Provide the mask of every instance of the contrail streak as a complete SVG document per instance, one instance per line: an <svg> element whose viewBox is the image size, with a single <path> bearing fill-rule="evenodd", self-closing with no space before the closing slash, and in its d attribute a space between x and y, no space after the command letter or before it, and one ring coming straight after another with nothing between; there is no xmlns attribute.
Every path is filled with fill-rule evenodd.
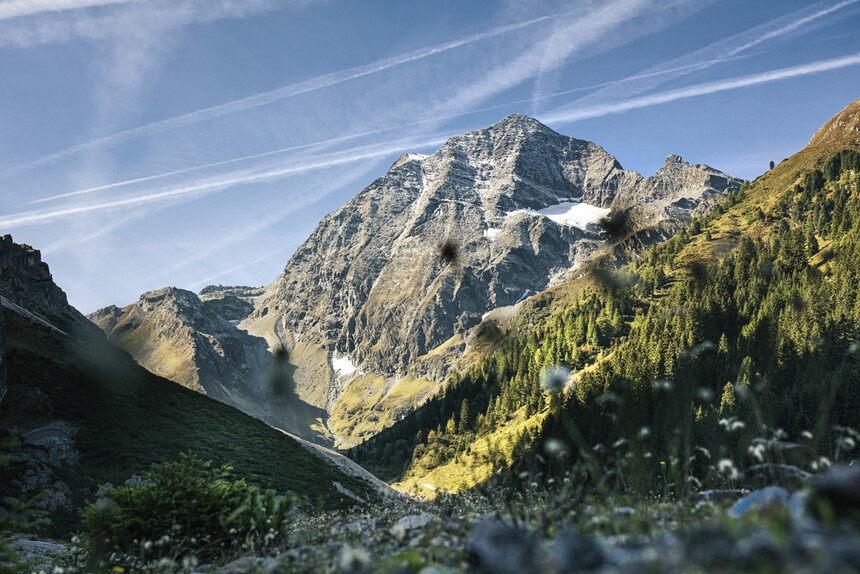
<svg viewBox="0 0 860 574"><path fill-rule="evenodd" d="M222 178L173 189L105 202L48 211L26 212L0 218L0 226L7 227L42 223L77 214L154 202L216 191L236 185L266 180L350 163L400 152L404 150L437 145L445 141L447 137L437 137L422 141L395 141L359 147L318 158L314 161L256 172L248 170ZM580 109L560 110L543 115L539 118L546 123L568 123L662 104L683 99L830 71L860 64L860 53L853 55L731 79L712 82L635 98Z"/></svg>
<svg viewBox="0 0 860 574"><path fill-rule="evenodd" d="M125 3L140 0L8 0L0 4L0 20L31 16L47 13L58 12Z"/></svg>
<svg viewBox="0 0 860 574"><path fill-rule="evenodd" d="M38 166L47 164L99 146L120 143L139 137L153 135L246 110L263 106L281 100L329 87L457 48L545 21L554 16L544 16L522 22L500 27L453 41L423 48L367 64L346 69L319 76L303 81L215 106L176 116L95 139L37 159L6 170L3 175L7 176L16 174Z"/></svg>
<svg viewBox="0 0 860 574"><path fill-rule="evenodd" d="M382 144L351 149L306 163L261 171L247 170L221 178L163 191L91 204L61 208L53 210L24 212L0 218L0 227L10 228L16 226L46 223L61 218L92 212L169 200L189 196L202 195L237 185L257 182L352 163L366 159L375 158L396 153L404 149L434 145L444 142L446 138L436 138L423 141L397 142L386 142Z"/></svg>
<svg viewBox="0 0 860 574"><path fill-rule="evenodd" d="M860 64L860 53L850 56L820 61L809 64L781 69L754 75L696 85L635 98L577 109L556 110L541 116L540 120L549 123L567 123L586 119L590 119L671 102L683 99L725 91L839 69Z"/></svg>

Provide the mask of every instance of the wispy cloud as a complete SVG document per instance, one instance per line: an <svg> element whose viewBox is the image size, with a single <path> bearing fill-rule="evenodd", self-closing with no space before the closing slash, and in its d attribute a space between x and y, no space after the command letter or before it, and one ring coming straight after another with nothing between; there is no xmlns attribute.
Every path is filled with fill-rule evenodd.
<svg viewBox="0 0 860 574"><path fill-rule="evenodd" d="M138 0L7 0L0 4L0 20L25 17L30 16L110 5L121 4Z"/></svg>
<svg viewBox="0 0 860 574"><path fill-rule="evenodd" d="M411 149L441 144L446 139L442 137L423 140L398 140L348 149L340 152L318 156L310 159L272 168L250 168L212 177L183 186L164 189L156 191L148 190L120 198L62 207L56 209L27 211L0 217L0 228L10 229L26 225L42 224L69 217L100 211L132 207L144 204L160 203L191 199L239 185L260 182L332 167L354 163L398 153L405 149Z"/></svg>
<svg viewBox="0 0 860 574"><path fill-rule="evenodd" d="M567 105L569 107L597 106L603 103L630 98L654 89L671 80L675 80L691 73L703 71L716 65L725 63L741 57L751 49L767 42L772 42L789 34L803 29L812 23L849 6L860 3L860 0L844 0L837 3L827 2L820 2L814 5L779 17L749 29L736 33L686 55L666 62L633 76L609 83L601 89ZM537 99L548 99L546 94L536 91L533 109L537 109Z"/></svg>
<svg viewBox="0 0 860 574"><path fill-rule="evenodd" d="M569 109L560 109L541 115L540 119L548 123L566 123L601 117L612 114L664 104L679 100L799 77L860 65L860 53L849 56L819 61L808 64L730 79L694 85L686 87L599 105Z"/></svg>
<svg viewBox="0 0 860 574"><path fill-rule="evenodd" d="M0 226L7 228L50 222L59 219L81 214L146 204L194 198L235 186L274 179L381 157L409 150L441 144L448 136L436 136L421 140L393 140L370 145L359 146L331 154L326 154L272 168L251 168L209 178L179 187L157 191L145 190L129 197L49 210L31 211L0 217ZM860 53L854 55L832 59L735 78L691 86L599 105L572 109L560 109L541 115L540 119L547 123L568 123L667 103L679 100L846 68L860 64Z"/></svg>
<svg viewBox="0 0 860 574"><path fill-rule="evenodd" d="M617 35L618 30L636 20L646 29L645 24L641 20L660 16L662 11L683 7L691 7L691 2L680 0L665 2L653 0L612 0L598 4L596 8L585 11L572 11L555 21L555 27L549 37L540 41L513 60L496 67L462 88L452 97L445 100L435 107L435 113L452 110L461 111L550 70L554 70L567 63L578 54L583 56L588 50L602 49L632 40L636 37L637 31L631 29L627 35Z"/></svg>
<svg viewBox="0 0 860 574"><path fill-rule="evenodd" d="M458 48L549 20L553 16L544 16L513 24L502 26L455 40L422 48L360 66L353 67L322 75L243 98L121 131L83 143L6 170L2 175L13 175L67 158L92 149L124 142L137 138L150 136L262 106L299 95L330 87Z"/></svg>

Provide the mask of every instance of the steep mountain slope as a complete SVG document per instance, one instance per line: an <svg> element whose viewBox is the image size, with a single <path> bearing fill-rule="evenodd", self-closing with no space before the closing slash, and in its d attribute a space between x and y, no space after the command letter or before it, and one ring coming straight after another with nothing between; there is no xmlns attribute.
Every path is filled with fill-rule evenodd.
<svg viewBox="0 0 860 574"><path fill-rule="evenodd" d="M95 495L99 483L120 483L156 461L177 459L180 453L190 450L202 458L232 464L236 473L261 486L294 491L311 504L329 508L351 504L347 490L366 500L375 498L376 485L343 472L326 459L332 454L312 451L292 438L223 403L212 400L144 370L124 352L109 344L98 330L89 329L98 336L81 338L61 333L35 317L24 305L40 302L39 315L53 319L69 318L66 329L83 317L68 305L62 292L52 281L46 265L39 263L39 274L28 273L25 259L15 257L3 259L0 277L15 277L17 291L0 290L9 305L3 312L6 339L4 361L8 368L8 390L0 405L0 428L4 433L14 429L21 433L22 447L16 451L16 461L0 470L0 500L23 493L34 494L46 488L48 494L41 502L52 511L57 530L75 526L81 504ZM31 254L38 262L38 251L13 244L7 235L3 240L14 252ZM52 300L40 299L42 293L53 293Z"/></svg>
<svg viewBox="0 0 860 574"><path fill-rule="evenodd" d="M236 325L233 340L254 346L244 354L221 352L211 338L226 342L231 325L200 320L198 311L180 311L175 297L148 294L120 315L109 309L92 316L117 342L145 365L185 385L203 390L253 413L254 409L236 398L257 397L254 365L263 339L271 352L283 348L289 353L298 398L328 415L327 424L337 440L351 444L392 423L436 391L451 364L467 350L468 333L492 309L514 305L533 294L569 279L583 263L614 247L641 248L669 236L695 214L721 200L742 183L707 166L687 164L674 155L650 178L622 169L616 159L594 143L563 136L525 116L513 115L486 129L454 137L432 155L405 154L385 174L325 219L292 257L282 274L253 300L253 309ZM599 221L614 209L624 224L608 229ZM201 305L186 293L181 304L185 310ZM169 340L176 347L169 354L160 345ZM217 374L202 363L213 358ZM228 374L231 381L222 383L217 376Z"/></svg>
<svg viewBox="0 0 860 574"><path fill-rule="evenodd" d="M667 219L679 225L701 204L741 183L705 166L692 166L673 155L651 179L623 170L615 159L594 143L561 136L529 117L514 115L487 129L452 138L433 156L405 155L381 178L323 221L288 264L281 276L269 286L244 324L253 333L272 323L271 313L278 317L273 328L299 334L350 358L354 364L369 371L390 375L403 371L419 357L481 321L481 315L494 308L513 304L525 296L557 283L601 248L604 238L596 221L611 210L635 205L644 207L638 228ZM444 244L452 253L439 253Z"/></svg>
<svg viewBox="0 0 860 574"><path fill-rule="evenodd" d="M596 445L631 445L643 475L646 492L673 471L674 488L684 490L704 481L715 467L695 452L731 461L735 468L753 473L760 462L787 462L780 440L802 442L804 451L839 458L839 430L860 425L860 188L860 99L827 123L808 146L680 232L644 257L614 273L591 263L578 279L528 299L510 321L514 328L496 352L465 372L455 373L444 393L350 452L357 460L389 479L401 479L403 487L455 489L482 481L494 470L511 468L518 472L529 451L580 452ZM677 469L657 466L673 459L683 462Z"/></svg>

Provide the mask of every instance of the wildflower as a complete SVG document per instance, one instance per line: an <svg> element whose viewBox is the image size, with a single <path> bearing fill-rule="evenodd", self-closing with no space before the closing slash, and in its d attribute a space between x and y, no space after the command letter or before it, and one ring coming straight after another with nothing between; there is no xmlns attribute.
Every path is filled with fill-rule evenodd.
<svg viewBox="0 0 860 574"><path fill-rule="evenodd" d="M711 455L710 450L704 447L700 446L696 446L694 450L698 452L701 452L707 459L711 459Z"/></svg>
<svg viewBox="0 0 860 574"><path fill-rule="evenodd" d="M123 567L119 566L115 566L112 568L112 572L122 573L126 571L125 570Z"/></svg>
<svg viewBox="0 0 860 574"><path fill-rule="evenodd" d="M731 424L729 428L730 432L734 432L736 431L743 430L746 426L744 422L742 421L736 420L731 422Z"/></svg>
<svg viewBox="0 0 860 574"><path fill-rule="evenodd" d="M762 462L764 461L765 446L760 442L749 446L748 450L749 454L750 454L759 461Z"/></svg>
<svg viewBox="0 0 860 574"><path fill-rule="evenodd" d="M396 523L391 529L391 532L398 541L398 542L402 542L405 537L406 533L406 529L404 525L400 523Z"/></svg>
<svg viewBox="0 0 860 574"><path fill-rule="evenodd" d="M564 442L556 438L549 438L544 443L544 450L548 456L555 458L560 458L565 456L568 454L568 450Z"/></svg>
<svg viewBox="0 0 860 574"><path fill-rule="evenodd" d="M652 382L652 389L656 391L669 392L673 390L674 385L672 381L667 379L659 379Z"/></svg>
<svg viewBox="0 0 860 574"><path fill-rule="evenodd" d="M813 439L813 435L810 431L806 430L802 432L800 436L804 439L807 440L811 440Z"/></svg>
<svg viewBox="0 0 860 574"><path fill-rule="evenodd" d="M651 435L651 431L649 427L645 426L644 426L639 429L637 436L639 440L644 440L650 437Z"/></svg>
<svg viewBox="0 0 860 574"><path fill-rule="evenodd" d="M370 566L371 558L368 552L362 548L358 548L345 545L340 552L339 560L340 570L346 572L354 572L361 571Z"/></svg>
<svg viewBox="0 0 860 574"><path fill-rule="evenodd" d="M738 478L738 472L733 462L729 459L723 459L718 462L717 467L720 473L726 475L730 480L734 480Z"/></svg>
<svg viewBox="0 0 860 574"><path fill-rule="evenodd" d="M661 466L662 465L666 465L666 462L664 461L660 461Z"/></svg>
<svg viewBox="0 0 860 574"><path fill-rule="evenodd" d="M627 443L626 439L622 438L617 439L612 445L612 449L617 449L622 447Z"/></svg>
<svg viewBox="0 0 860 574"><path fill-rule="evenodd" d="M543 387L547 392L554 393L563 390L567 384L570 376L570 370L561 366L552 366L552 367L545 368L541 374L541 383Z"/></svg>
<svg viewBox="0 0 860 574"><path fill-rule="evenodd" d="M841 437L838 442L838 449L846 451L850 451L854 449L856 445L856 443L853 438L845 436L847 437Z"/></svg>
<svg viewBox="0 0 860 574"><path fill-rule="evenodd" d="M722 428L727 429L729 425L729 420L724 418L719 420L719 424Z"/></svg>

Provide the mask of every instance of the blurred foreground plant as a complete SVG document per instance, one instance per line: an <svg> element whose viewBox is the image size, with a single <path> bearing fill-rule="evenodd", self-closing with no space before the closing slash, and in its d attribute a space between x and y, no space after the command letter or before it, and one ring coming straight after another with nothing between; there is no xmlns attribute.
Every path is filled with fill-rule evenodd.
<svg viewBox="0 0 860 574"><path fill-rule="evenodd" d="M111 555L125 557L114 561L144 563L160 558L205 560L240 550L265 548L280 543L285 539L294 497L278 497L272 489L261 493L259 488L248 486L243 479L231 480L231 466L211 468L211 464L189 453L183 454L180 461L156 463L138 479L119 486L102 489L98 500L88 505L83 512L84 521L91 534L93 554L99 556Z"/></svg>

